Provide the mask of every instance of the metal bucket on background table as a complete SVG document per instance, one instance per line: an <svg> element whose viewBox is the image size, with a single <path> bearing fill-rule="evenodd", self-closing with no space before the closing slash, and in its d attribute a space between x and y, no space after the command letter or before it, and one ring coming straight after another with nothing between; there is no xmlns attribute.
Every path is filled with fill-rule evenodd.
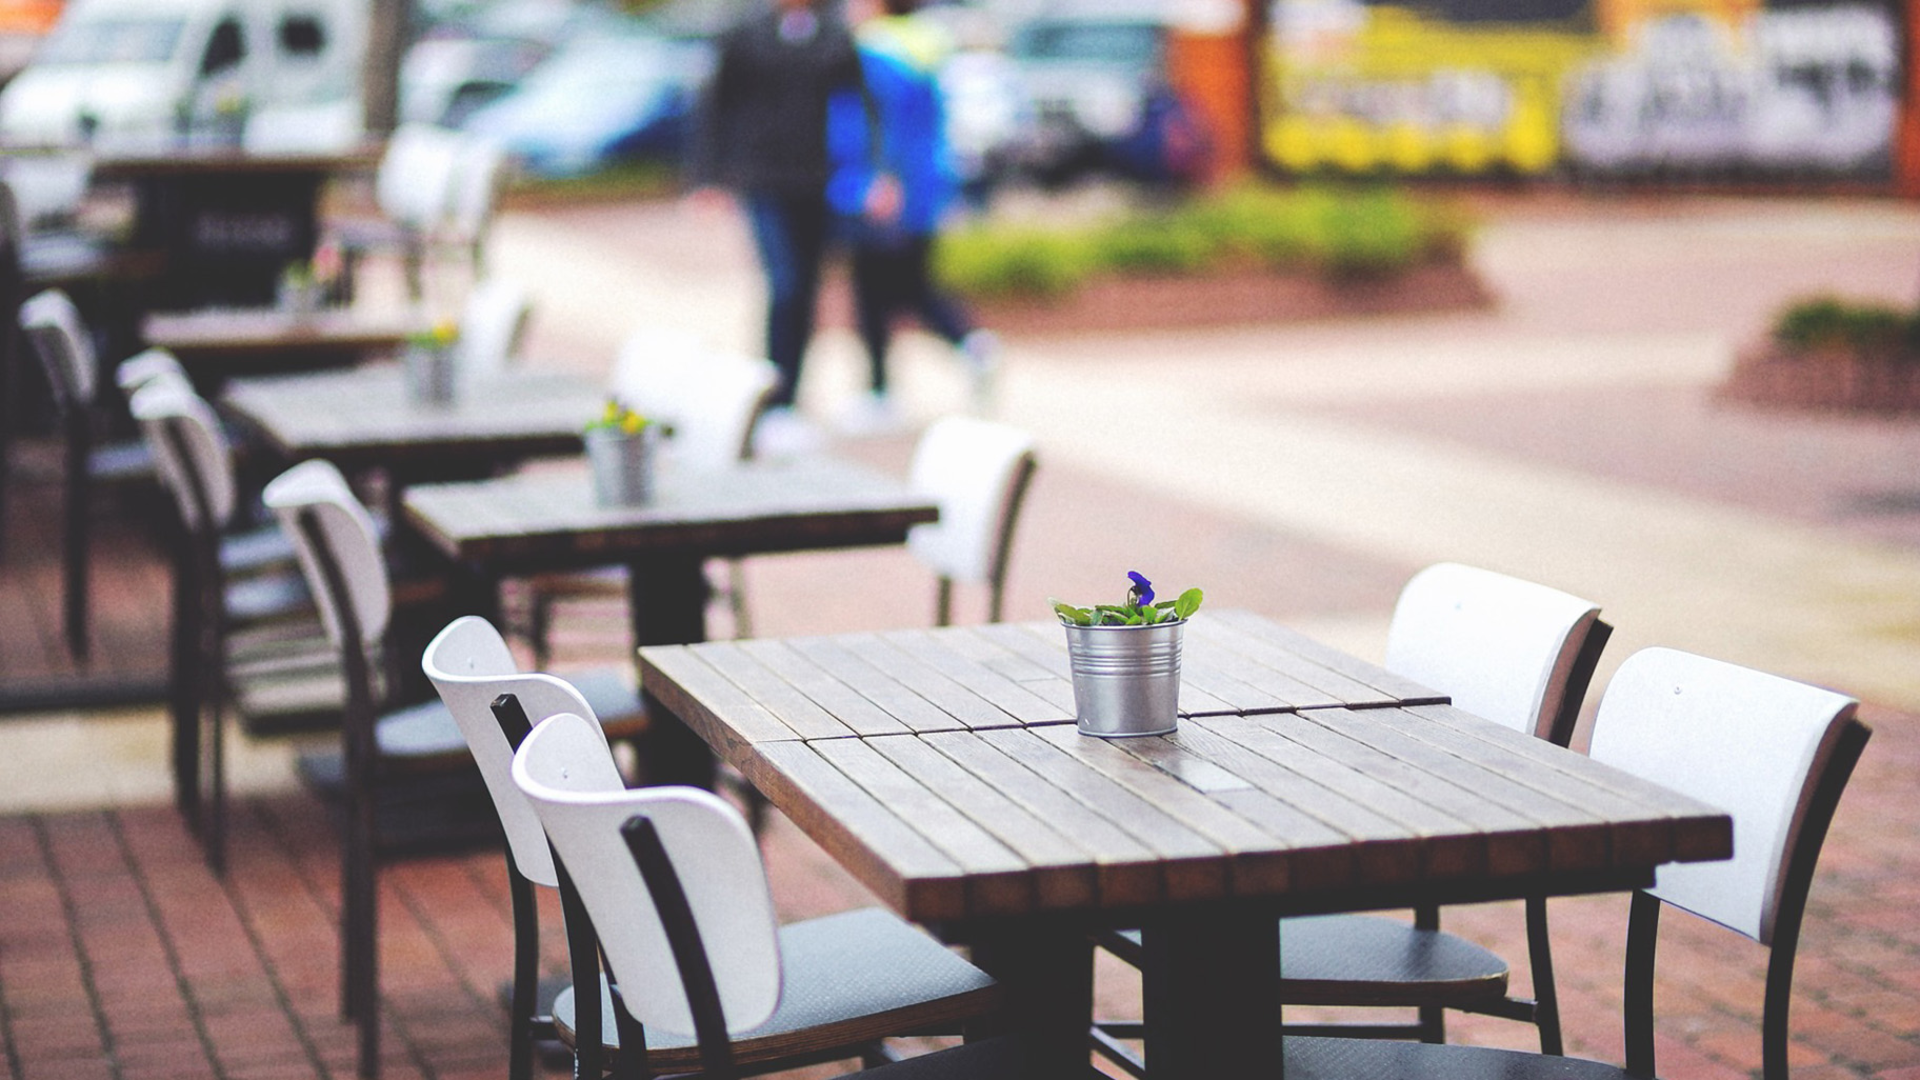
<svg viewBox="0 0 1920 1080"><path fill-rule="evenodd" d="M586 432L583 438L597 504L604 507L637 507L649 503L653 499L655 467L658 455L659 428L650 424L634 434L611 428L597 428Z"/></svg>
<svg viewBox="0 0 1920 1080"><path fill-rule="evenodd" d="M1082 734L1106 738L1165 734L1176 730L1184 620L1169 623L1133 626L1065 626L1078 729Z"/></svg>
<svg viewBox="0 0 1920 1080"><path fill-rule="evenodd" d="M433 406L445 406L454 403L457 390L457 373L455 351L451 345L426 345L414 344L407 349L403 358L404 372L409 399L416 403Z"/></svg>

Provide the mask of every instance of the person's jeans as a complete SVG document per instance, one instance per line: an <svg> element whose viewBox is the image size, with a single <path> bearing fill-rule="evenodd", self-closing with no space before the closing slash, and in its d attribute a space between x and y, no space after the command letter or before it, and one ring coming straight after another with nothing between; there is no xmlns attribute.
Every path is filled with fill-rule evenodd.
<svg viewBox="0 0 1920 1080"><path fill-rule="evenodd" d="M916 315L927 329L957 346L974 327L960 306L930 281L931 236L907 235L857 242L852 255L857 319L870 364L870 386L874 393L887 392L887 357L894 321L907 312Z"/></svg>
<svg viewBox="0 0 1920 1080"><path fill-rule="evenodd" d="M792 406L806 349L813 333L816 304L830 218L824 194L793 195L752 192L742 198L769 290L767 338L768 357L781 372L781 382L771 402L775 406Z"/></svg>

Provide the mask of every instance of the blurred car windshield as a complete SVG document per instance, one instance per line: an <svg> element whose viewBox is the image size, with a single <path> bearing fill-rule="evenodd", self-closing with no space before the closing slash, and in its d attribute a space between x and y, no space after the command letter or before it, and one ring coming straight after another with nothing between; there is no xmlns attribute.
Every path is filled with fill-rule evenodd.
<svg viewBox="0 0 1920 1080"><path fill-rule="evenodd" d="M1155 27L1148 23L1044 22L1025 25L1014 35L1009 51L1017 59L1093 63L1132 66L1149 66L1157 62L1158 38Z"/></svg>
<svg viewBox="0 0 1920 1080"><path fill-rule="evenodd" d="M182 20L163 18L118 18L68 21L60 24L34 57L35 65L133 63L157 63L170 59L177 48L184 25Z"/></svg>

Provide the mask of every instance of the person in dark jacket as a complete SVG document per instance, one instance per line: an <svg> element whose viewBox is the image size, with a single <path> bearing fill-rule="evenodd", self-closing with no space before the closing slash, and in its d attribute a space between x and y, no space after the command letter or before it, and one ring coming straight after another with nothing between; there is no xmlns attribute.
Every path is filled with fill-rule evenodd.
<svg viewBox="0 0 1920 1080"><path fill-rule="evenodd" d="M791 408L814 323L816 301L831 219L825 193L829 174L826 146L827 102L837 90L862 90L862 71L854 43L835 0L774 0L750 13L720 37L715 69L704 96L691 167L697 189L728 188L736 194L749 224L770 289L766 351L782 374L773 404L783 411ZM795 423L789 411L769 417L774 425Z"/></svg>

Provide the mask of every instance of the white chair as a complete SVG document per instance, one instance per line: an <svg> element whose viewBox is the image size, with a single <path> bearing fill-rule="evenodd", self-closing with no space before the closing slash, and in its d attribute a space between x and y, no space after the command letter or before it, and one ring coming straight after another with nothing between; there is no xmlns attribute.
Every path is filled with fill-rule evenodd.
<svg viewBox="0 0 1920 1080"><path fill-rule="evenodd" d="M480 280L468 293L459 323L458 350L458 368L463 376L474 379L487 379L501 374L521 359L532 314L532 297L524 286L509 279L495 277Z"/></svg>
<svg viewBox="0 0 1920 1080"><path fill-rule="evenodd" d="M344 255L348 282L353 280L360 257L375 251L395 251L400 255L410 296L417 301L424 295L424 267L430 245L450 215L466 138L458 132L428 124L403 124L390 135L374 177L374 197L381 219L338 222L332 229Z"/></svg>
<svg viewBox="0 0 1920 1080"><path fill-rule="evenodd" d="M496 213L499 195L505 179L508 157L503 147L489 139L468 137L459 151L450 181L446 214L433 239L434 245L463 258L476 278L484 274L486 245Z"/></svg>
<svg viewBox="0 0 1920 1080"><path fill-rule="evenodd" d="M607 961L615 1077L634 1078L698 1070L717 1079L837 1056L855 1056L880 1037L908 1032L950 1030L997 1007L1000 992L988 976L886 911L870 908L777 927L760 853L745 822L730 805L705 791L671 786L625 791L592 721L562 713L541 721L514 756L513 777L542 823ZM971 1076L1009 1076L1016 1064L1006 1043L988 1042L949 1052L942 1065L972 1064ZM924 1058L860 1074L874 1079L930 1075ZM601 1065L590 1039L576 1039L576 1075L599 1076ZM575 968L576 986L585 994L600 983Z"/></svg>
<svg viewBox="0 0 1920 1080"><path fill-rule="evenodd" d="M450 623L428 644L421 666L458 726L481 773L506 838L509 886L514 920L514 972L511 1003L510 1074L513 1080L527 1080L532 1074L534 1040L557 1037L552 1012L538 1001L539 920L533 886L559 886L546 837L530 805L510 779L512 754L528 730L527 717L568 713L613 721L602 728L603 738L633 738L645 724L635 690L601 677L581 685L547 674L520 674L504 640L490 623L476 616L464 616Z"/></svg>
<svg viewBox="0 0 1920 1080"><path fill-rule="evenodd" d="M912 528L907 540L909 551L938 575L936 623L943 626L951 624L953 584L986 585L989 591L988 622L1001 621L1005 577L1015 524L1036 464L1032 436L1005 424L962 416L949 416L935 422L921 437L910 465L909 482L916 491L938 498L940 520Z"/></svg>
<svg viewBox="0 0 1920 1080"><path fill-rule="evenodd" d="M631 332L617 352L610 389L614 397L629 408L670 425L673 433L663 449L673 469L691 472L716 472L733 468L751 455L752 431L778 384L778 370L767 360L709 349L698 337L668 328L644 327ZM586 573L541 575L531 581L529 632L538 664L545 661L553 605L558 599L588 596L624 596L628 592L624 567ZM751 637L751 617L740 559L725 560L726 584L715 589L728 601L737 636Z"/></svg>
<svg viewBox="0 0 1920 1080"><path fill-rule="evenodd" d="M302 104L275 104L253 112L248 116L242 136L242 144L249 153L332 153L350 151L365 138L362 110L357 97Z"/></svg>
<svg viewBox="0 0 1920 1080"><path fill-rule="evenodd" d="M1663 902L1693 913L1769 948L1761 1024L1762 1070L1764 1080L1788 1080L1788 1021L1794 963L1815 865L1840 796L1871 732L1855 718L1856 702L1839 694L1726 663L1657 647L1631 656L1615 673L1595 718L1590 754L1594 759L1728 811L1733 819L1733 857L1730 861L1672 865L1659 869L1654 886L1633 895L1628 931L1624 988L1625 1069L1591 1061L1479 1048L1312 1038L1287 1039L1285 1070L1291 1080L1499 1077L1503 1080L1623 1080L1655 1076L1653 982L1659 916Z"/></svg>
<svg viewBox="0 0 1920 1080"><path fill-rule="evenodd" d="M101 407L97 358L92 335L66 292L50 288L27 299L18 310L19 325L38 360L49 388L64 446L63 625L69 653L83 664L91 656L89 613L91 534L90 505L96 484L128 481L152 475L153 461L145 446L137 442L98 444Z"/></svg>
<svg viewBox="0 0 1920 1080"><path fill-rule="evenodd" d="M286 471L267 485L263 498L295 542L304 574L345 675L346 695L339 762L311 756L301 759L302 770L309 782L331 787L335 767L346 812L346 833L342 846L341 926L343 1014L359 1024L360 1074L371 1077L379 1059L376 874L379 857L411 839L400 832L454 803L484 800L461 729L441 703L433 702L382 712L378 659L392 610L392 589L372 520L332 463L312 459ZM445 841L457 827L474 840L493 834L492 822L463 807L452 815L459 824L435 831L433 840Z"/></svg>
<svg viewBox="0 0 1920 1080"><path fill-rule="evenodd" d="M1386 668L1449 695L1454 705L1503 726L1566 746L1611 627L1599 619L1599 606L1550 587L1460 564L1441 563L1418 572L1402 590L1389 627ZM1417 1007L1421 1016L1416 1024L1289 1025L1288 1032L1445 1041L1443 1009L1450 1008L1530 1022L1538 1028L1543 1053L1559 1054L1562 1046L1544 897L1525 901L1534 1000L1508 996L1508 963L1485 948L1439 929L1439 908L1418 907L1413 924L1378 916L1349 914L1283 919L1280 1000L1293 1005ZM1094 1036L1108 1056L1131 1060L1116 1039L1138 1033L1134 1025L1102 1024ZM1100 943L1137 967L1141 954L1137 932L1102 935Z"/></svg>

